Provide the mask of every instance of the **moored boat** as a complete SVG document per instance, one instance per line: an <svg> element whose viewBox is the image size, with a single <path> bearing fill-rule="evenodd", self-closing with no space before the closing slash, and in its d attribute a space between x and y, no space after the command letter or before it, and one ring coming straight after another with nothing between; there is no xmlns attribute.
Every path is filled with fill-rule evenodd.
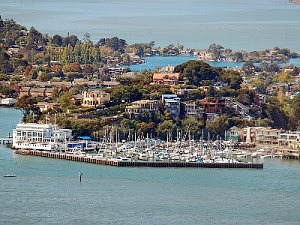
<svg viewBox="0 0 300 225"><path fill-rule="evenodd" d="M3 177L16 177L16 175L14 174L7 174L3 175Z"/></svg>

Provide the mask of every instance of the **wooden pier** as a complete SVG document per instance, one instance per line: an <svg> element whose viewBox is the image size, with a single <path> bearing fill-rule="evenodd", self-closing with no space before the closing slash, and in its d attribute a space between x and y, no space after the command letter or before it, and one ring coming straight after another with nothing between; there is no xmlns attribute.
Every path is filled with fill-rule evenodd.
<svg viewBox="0 0 300 225"><path fill-rule="evenodd" d="M235 168L258 169L263 169L263 163L207 163L185 162L164 162L158 161L154 162L148 161L119 161L104 159L99 159L95 157L85 157L67 154L65 153L58 153L48 152L29 150L16 150L15 153L19 154L37 156L51 158L66 160L82 162L89 163L105 165L121 167L174 167L197 168Z"/></svg>
<svg viewBox="0 0 300 225"><path fill-rule="evenodd" d="M11 137L0 137L0 144L4 144L2 145L7 144L12 144L13 140L13 138Z"/></svg>

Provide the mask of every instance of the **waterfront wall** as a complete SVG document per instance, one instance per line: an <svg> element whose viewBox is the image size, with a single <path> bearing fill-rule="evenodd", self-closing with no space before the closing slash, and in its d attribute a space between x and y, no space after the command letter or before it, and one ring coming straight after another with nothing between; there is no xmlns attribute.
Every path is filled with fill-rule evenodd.
<svg viewBox="0 0 300 225"><path fill-rule="evenodd" d="M28 150L16 150L15 153L25 155L37 156L50 158L66 160L82 162L89 163L105 165L121 167L183 167L188 168L186 167L195 168L235 168L258 169L263 169L263 163L207 163L185 162L163 162L157 161L159 162L143 161L119 161L104 159L100 159L93 157L85 157L73 155L62 153L57 153L47 152Z"/></svg>

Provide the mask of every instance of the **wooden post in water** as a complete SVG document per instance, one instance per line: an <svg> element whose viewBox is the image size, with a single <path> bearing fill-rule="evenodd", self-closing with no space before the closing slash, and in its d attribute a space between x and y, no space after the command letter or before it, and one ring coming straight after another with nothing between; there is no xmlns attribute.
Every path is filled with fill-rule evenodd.
<svg viewBox="0 0 300 225"><path fill-rule="evenodd" d="M81 184L82 179L82 175L83 175L79 170L79 180Z"/></svg>

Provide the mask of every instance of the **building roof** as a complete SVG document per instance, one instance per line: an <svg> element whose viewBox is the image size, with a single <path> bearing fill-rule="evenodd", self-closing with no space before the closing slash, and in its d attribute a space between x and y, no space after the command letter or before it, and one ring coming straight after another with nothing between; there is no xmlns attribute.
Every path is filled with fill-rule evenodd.
<svg viewBox="0 0 300 225"><path fill-rule="evenodd" d="M98 94L109 94L109 93L102 91L104 90L96 89L89 89L86 91L83 92Z"/></svg>
<svg viewBox="0 0 300 225"><path fill-rule="evenodd" d="M32 88L30 87L22 87L21 90L23 92L27 92Z"/></svg>
<svg viewBox="0 0 300 225"><path fill-rule="evenodd" d="M32 88L31 87L30 92L44 92L45 90L45 88Z"/></svg>
<svg viewBox="0 0 300 225"><path fill-rule="evenodd" d="M177 102L181 99L177 98L173 98L175 99L165 99L165 102L168 103L179 103Z"/></svg>
<svg viewBox="0 0 300 225"><path fill-rule="evenodd" d="M154 73L153 76L153 80L161 80L165 79L172 80L179 80L179 73Z"/></svg>
<svg viewBox="0 0 300 225"><path fill-rule="evenodd" d="M107 86L116 86L120 84L119 82L115 81L104 81L103 80L102 85Z"/></svg>
<svg viewBox="0 0 300 225"><path fill-rule="evenodd" d="M51 124L45 124L29 123L20 123L19 125L18 123L16 129L30 129L34 130L39 129L48 129L52 128L50 129L57 127L57 125Z"/></svg>

